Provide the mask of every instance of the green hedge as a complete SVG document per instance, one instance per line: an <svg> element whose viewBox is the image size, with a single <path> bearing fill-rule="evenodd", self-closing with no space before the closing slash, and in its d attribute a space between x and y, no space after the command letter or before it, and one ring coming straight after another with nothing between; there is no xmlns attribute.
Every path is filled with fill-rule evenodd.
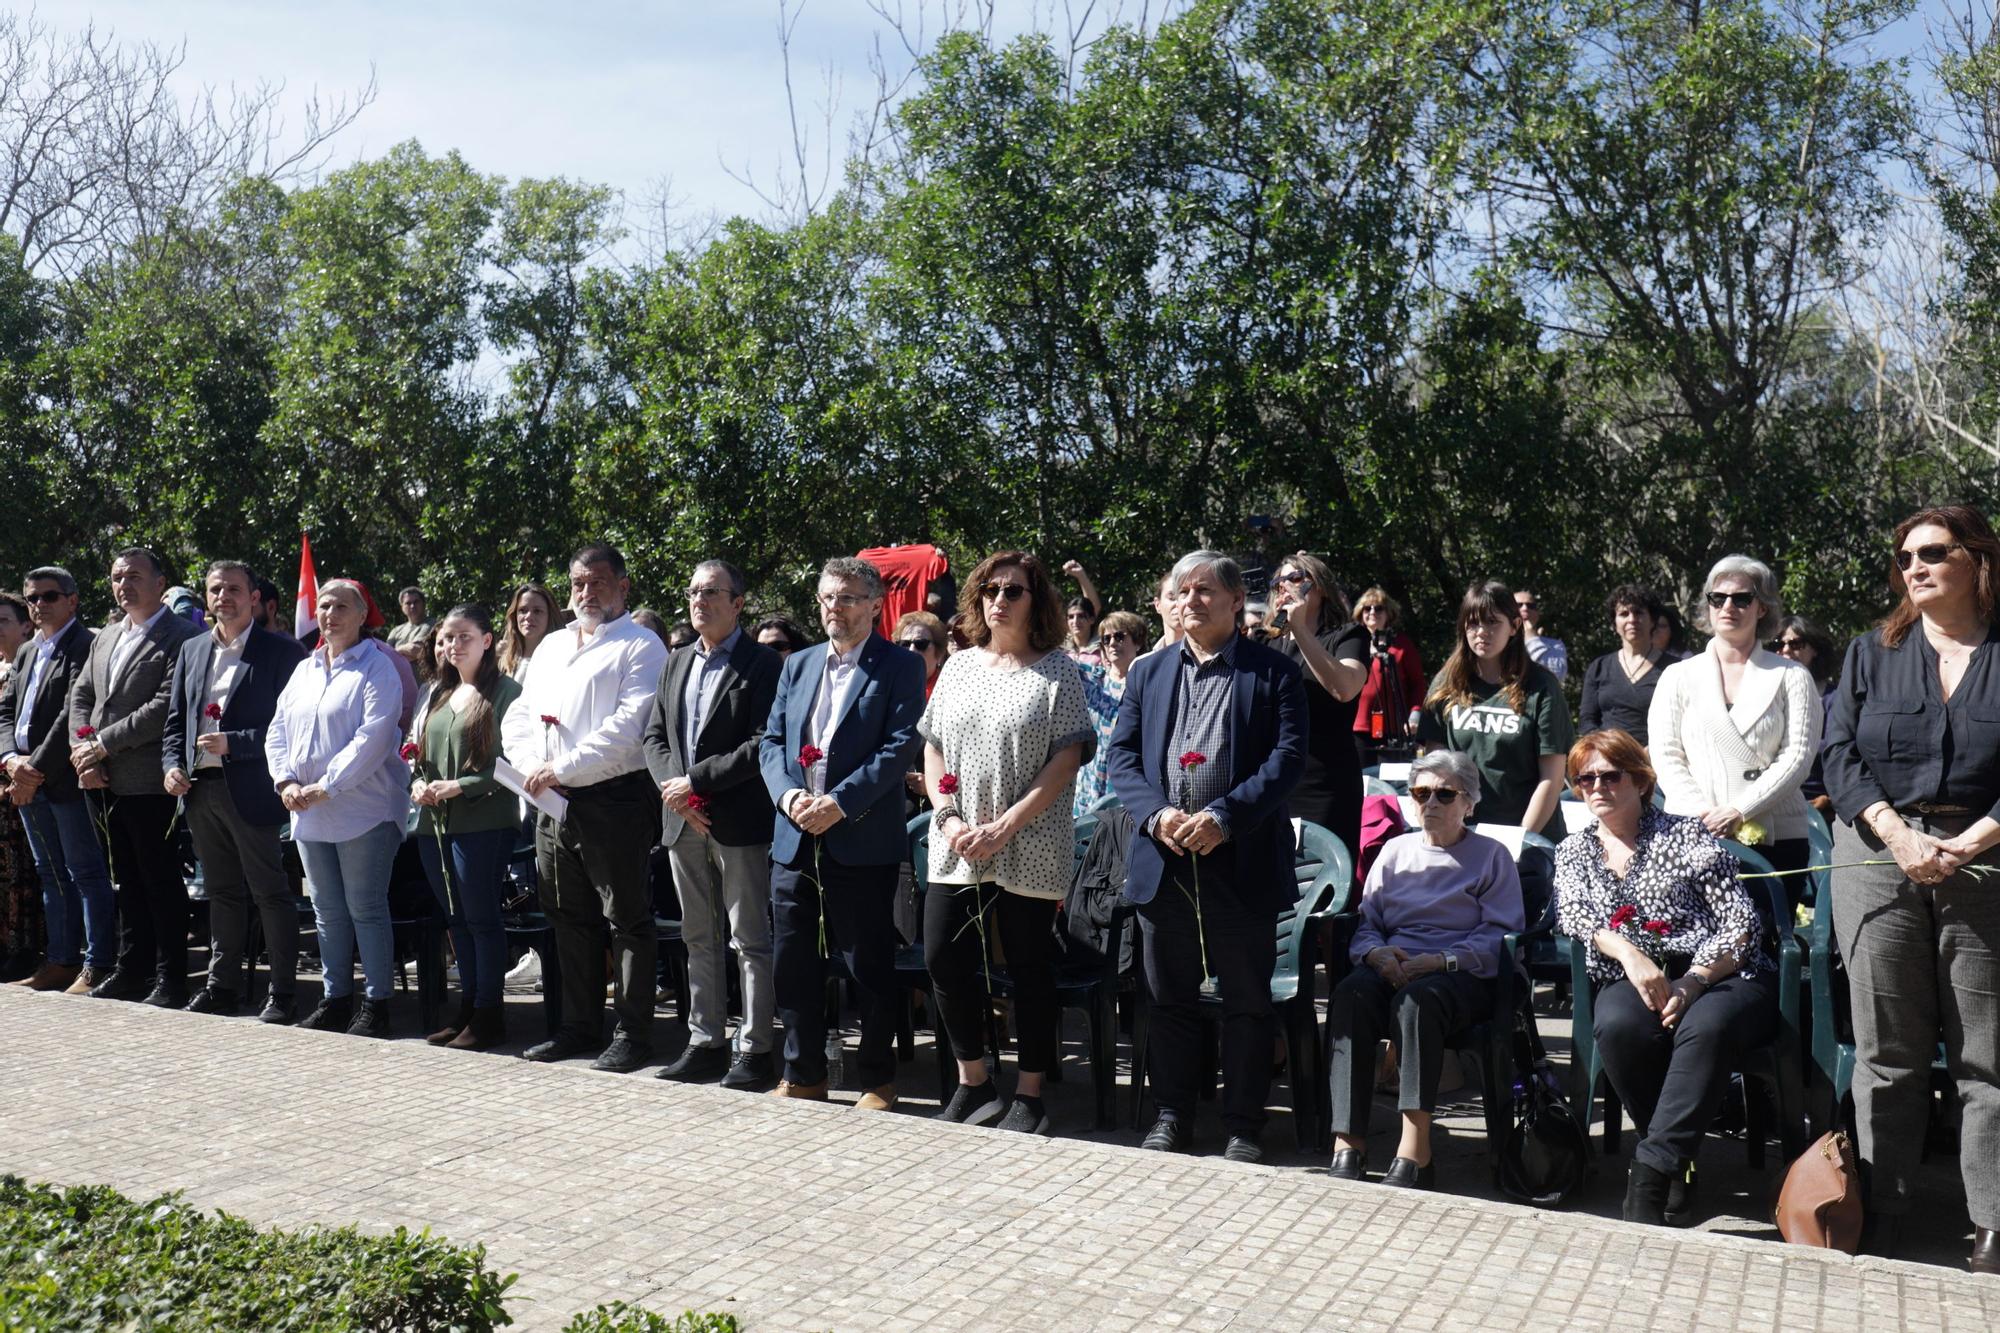
<svg viewBox="0 0 2000 1333"><path fill-rule="evenodd" d="M673 1319L621 1302L615 1302L575 1316L562 1333L740 1333L740 1325L734 1315L688 1311Z"/></svg>

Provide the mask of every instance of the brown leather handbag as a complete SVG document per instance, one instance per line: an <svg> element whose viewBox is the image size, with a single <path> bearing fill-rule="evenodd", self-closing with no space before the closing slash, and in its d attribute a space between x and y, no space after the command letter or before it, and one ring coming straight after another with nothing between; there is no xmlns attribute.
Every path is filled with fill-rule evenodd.
<svg viewBox="0 0 2000 1333"><path fill-rule="evenodd" d="M1863 1223L1863 1207L1858 1166L1853 1146L1844 1131L1829 1131L1815 1142L1789 1166L1777 1201L1774 1220L1783 1238L1790 1243L1839 1250L1851 1254L1857 1251Z"/></svg>

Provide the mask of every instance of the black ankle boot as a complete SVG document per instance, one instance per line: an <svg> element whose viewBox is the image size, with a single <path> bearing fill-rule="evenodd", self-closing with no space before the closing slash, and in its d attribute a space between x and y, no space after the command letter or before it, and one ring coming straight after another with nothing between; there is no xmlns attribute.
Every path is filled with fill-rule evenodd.
<svg viewBox="0 0 2000 1333"><path fill-rule="evenodd" d="M1670 1179L1667 1174L1635 1159L1629 1164L1627 1189L1622 1212L1623 1220L1653 1225L1665 1225L1665 1208Z"/></svg>

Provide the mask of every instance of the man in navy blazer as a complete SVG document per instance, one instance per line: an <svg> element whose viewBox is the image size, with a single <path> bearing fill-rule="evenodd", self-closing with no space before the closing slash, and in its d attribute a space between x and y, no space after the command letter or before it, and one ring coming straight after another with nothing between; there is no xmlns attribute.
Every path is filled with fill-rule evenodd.
<svg viewBox="0 0 2000 1333"><path fill-rule="evenodd" d="M1147 1149L1185 1152L1191 1145L1201 1063L1199 995L1206 976L1217 978L1222 1001L1223 1117L1231 1160L1257 1161L1270 1081L1273 1034L1271 992L1277 913L1294 890L1294 837L1286 799L1303 771L1307 706L1299 670L1289 659L1237 632L1246 591L1239 566L1220 552L1198 551L1181 558L1169 578L1183 639L1140 658L1131 669L1107 755L1109 782L1136 824L1126 894L1139 907L1143 972L1153 1005L1148 1053L1159 1119L1143 1142Z"/></svg>
<svg viewBox="0 0 2000 1333"><path fill-rule="evenodd" d="M916 729L925 705L923 660L873 631L884 593L880 573L867 562L845 556L827 561L818 583L819 612L830 641L791 654L785 664L759 753L765 784L776 807L771 852L776 1006L785 1029L783 1078L773 1096L826 1100L825 958L820 945L822 920L827 951L838 951L862 998L862 1024L857 1066L864 1092L857 1107L883 1111L893 1106L898 994L894 966L893 900L906 847L903 780L921 744Z"/></svg>
<svg viewBox="0 0 2000 1333"><path fill-rule="evenodd" d="M283 862L280 832L288 817L266 766L264 739L278 698L306 652L295 639L270 632L254 622L256 576L246 564L217 560L204 575L210 630L182 643L174 667L160 755L166 793L181 798L210 902L211 960L206 984L186 1005L193 1012L235 1013L242 997L249 904L254 897L270 956L270 989L261 1019L284 1024L295 1018L296 902Z"/></svg>

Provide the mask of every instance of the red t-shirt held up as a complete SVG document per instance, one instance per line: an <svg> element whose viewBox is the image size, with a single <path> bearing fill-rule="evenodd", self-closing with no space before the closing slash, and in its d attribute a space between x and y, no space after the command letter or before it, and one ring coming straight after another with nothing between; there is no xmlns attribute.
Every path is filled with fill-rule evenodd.
<svg viewBox="0 0 2000 1333"><path fill-rule="evenodd" d="M864 549L857 556L874 566L881 574L886 589L877 626L884 637L893 637L895 623L907 612L923 610L930 583L949 571L949 564L944 554L928 543Z"/></svg>

